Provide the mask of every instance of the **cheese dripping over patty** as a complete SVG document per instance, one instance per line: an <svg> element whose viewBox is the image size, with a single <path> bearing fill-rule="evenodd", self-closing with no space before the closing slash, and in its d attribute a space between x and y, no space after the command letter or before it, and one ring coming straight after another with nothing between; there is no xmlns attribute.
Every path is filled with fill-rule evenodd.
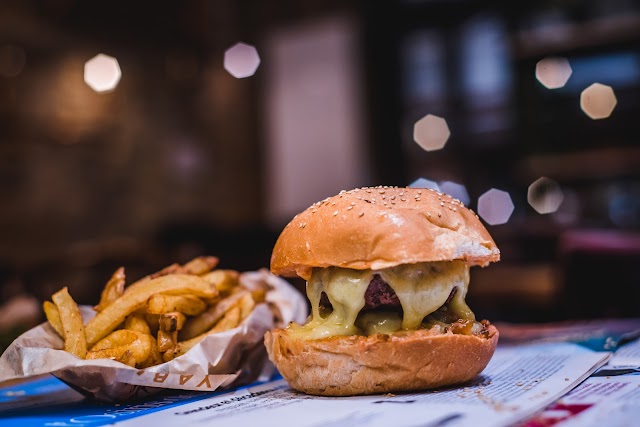
<svg viewBox="0 0 640 427"><path fill-rule="evenodd" d="M464 320L475 320L475 316L465 302L469 280L469 268L463 261L444 261L402 265L382 270L357 270L334 267L313 269L312 275L306 286L307 296L311 304L312 311L310 320L303 326L292 324L288 329L302 339L319 339L334 336L369 334L378 332L391 333L401 329L414 330L420 326L424 318L445 304L454 289L455 293L448 305L448 309ZM401 304L403 311L401 322L397 313L381 311L371 311L358 316L365 305L365 293L371 281L377 273L395 292ZM320 300L323 292L326 294L333 308L332 312L324 317L320 314Z"/></svg>

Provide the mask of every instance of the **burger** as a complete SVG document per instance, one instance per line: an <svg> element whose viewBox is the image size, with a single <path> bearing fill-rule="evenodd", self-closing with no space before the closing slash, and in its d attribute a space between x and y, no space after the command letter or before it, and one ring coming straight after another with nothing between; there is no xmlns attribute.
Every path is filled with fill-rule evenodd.
<svg viewBox="0 0 640 427"><path fill-rule="evenodd" d="M464 383L476 377L490 361L498 341L498 330L486 320L478 321L465 301L470 278L470 266L485 266L500 259L500 251L478 217L459 201L443 193L429 189L389 187L351 189L316 203L293 218L280 235L273 249L270 268L274 274L305 279L311 314L304 325L293 324L266 333L265 342L269 356L285 380L295 389L313 395L342 396L428 389Z"/></svg>

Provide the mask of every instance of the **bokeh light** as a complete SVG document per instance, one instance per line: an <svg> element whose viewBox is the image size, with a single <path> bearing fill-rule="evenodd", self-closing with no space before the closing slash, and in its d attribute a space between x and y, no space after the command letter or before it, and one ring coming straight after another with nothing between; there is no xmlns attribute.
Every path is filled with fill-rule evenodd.
<svg viewBox="0 0 640 427"><path fill-rule="evenodd" d="M540 214L548 214L557 211L564 199L564 193L557 182L547 177L541 177L532 183L528 188L527 199L529 204Z"/></svg>
<svg viewBox="0 0 640 427"><path fill-rule="evenodd" d="M258 52L254 46L239 42L225 51L224 58L224 68L233 76L237 78L245 78L254 75L260 63L260 58Z"/></svg>
<svg viewBox="0 0 640 427"><path fill-rule="evenodd" d="M434 181L424 178L419 178L410 184L409 187L414 188L427 188L432 189L437 191L441 191L439 185Z"/></svg>
<svg viewBox="0 0 640 427"><path fill-rule="evenodd" d="M608 216L612 223L619 227L628 228L637 227L640 222L640 199L634 191L627 187L619 186L614 186L608 191L607 198L607 204Z"/></svg>
<svg viewBox="0 0 640 427"><path fill-rule="evenodd" d="M592 120L608 118L613 111L617 103L617 100L613 89L609 86L598 83L596 82L581 92L580 102L581 108Z"/></svg>
<svg viewBox="0 0 640 427"><path fill-rule="evenodd" d="M450 136L450 130L444 118L429 114L416 122L414 126L414 141L426 151L432 151L442 149Z"/></svg>
<svg viewBox="0 0 640 427"><path fill-rule="evenodd" d="M121 78L121 71L118 61L113 57L103 54L99 54L94 57L85 63L84 70L84 82L95 91L99 93L109 92L115 89Z"/></svg>
<svg viewBox="0 0 640 427"><path fill-rule="evenodd" d="M544 86L549 89L557 89L565 86L572 73L572 69L567 59L562 57L551 57L540 60L536 65L535 75L538 81Z"/></svg>
<svg viewBox="0 0 640 427"><path fill-rule="evenodd" d="M468 205L470 201L469 195L467 190L465 186L451 181L444 181L440 183L440 187L441 191L457 199L463 203L463 204Z"/></svg>
<svg viewBox="0 0 640 427"><path fill-rule="evenodd" d="M492 188L479 197L477 210L480 217L490 225L497 225L507 223L514 210L514 205L508 192L493 188Z"/></svg>
<svg viewBox="0 0 640 427"><path fill-rule="evenodd" d="M0 76L5 77L15 77L21 73L26 63L26 55L23 48L13 45L8 44L0 47Z"/></svg>

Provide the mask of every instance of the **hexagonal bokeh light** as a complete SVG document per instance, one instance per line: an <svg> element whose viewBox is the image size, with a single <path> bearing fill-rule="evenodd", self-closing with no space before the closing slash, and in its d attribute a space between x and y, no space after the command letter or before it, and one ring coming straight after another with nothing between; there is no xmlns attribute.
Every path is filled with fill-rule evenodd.
<svg viewBox="0 0 640 427"><path fill-rule="evenodd" d="M237 78L245 78L254 75L260 63L260 58L256 49L254 46L239 42L225 51L224 58L224 68L233 76Z"/></svg>
<svg viewBox="0 0 640 427"><path fill-rule="evenodd" d="M532 183L528 188L527 199L529 204L540 214L548 214L557 211L564 199L564 193L557 182L547 177L542 177Z"/></svg>
<svg viewBox="0 0 640 427"><path fill-rule="evenodd" d="M598 83L595 83L581 92L580 103L581 109L593 120L608 118L613 111L617 103L617 100L613 89L609 86Z"/></svg>
<svg viewBox="0 0 640 427"><path fill-rule="evenodd" d="M465 186L451 181L444 181L440 183L441 191L461 201L464 205L468 205L470 201L469 195L467 190Z"/></svg>
<svg viewBox="0 0 640 427"><path fill-rule="evenodd" d="M95 91L99 93L104 93L114 90L118 84L122 76L120 67L116 58L103 54L99 54L94 57L85 63L84 70L84 82Z"/></svg>
<svg viewBox="0 0 640 427"><path fill-rule="evenodd" d="M445 119L434 115L428 114L416 122L414 126L414 141L426 151L432 151L442 149L450 136L450 131Z"/></svg>
<svg viewBox="0 0 640 427"><path fill-rule="evenodd" d="M514 205L508 192L492 188L479 197L477 210L480 217L490 225L497 225L506 223L511 216L514 210Z"/></svg>
<svg viewBox="0 0 640 427"><path fill-rule="evenodd" d="M438 186L437 182L424 178L419 178L410 184L409 187L414 188L429 188L437 191L441 191L439 186Z"/></svg>
<svg viewBox="0 0 640 427"><path fill-rule="evenodd" d="M555 89L563 87L571 76L572 70L568 60L562 57L550 57L540 60L536 65L536 69L535 74L538 81L544 86L549 89Z"/></svg>

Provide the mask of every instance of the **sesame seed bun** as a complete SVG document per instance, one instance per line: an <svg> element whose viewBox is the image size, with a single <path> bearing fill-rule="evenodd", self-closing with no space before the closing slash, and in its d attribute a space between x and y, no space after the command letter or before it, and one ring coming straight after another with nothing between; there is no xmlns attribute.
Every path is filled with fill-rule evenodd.
<svg viewBox="0 0 640 427"><path fill-rule="evenodd" d="M428 189L376 187L346 191L317 203L295 217L285 228L276 242L271 259L271 271L275 274L309 279L313 268L339 267L360 270L380 270L401 265L428 262L462 260L469 266L478 265L483 266L500 259L500 253L493 240L476 215L459 201L445 194ZM335 336L318 339L307 339L289 329L277 329L265 334L265 343L269 357L292 387L305 393L328 396L339 396L420 390L464 383L472 379L487 366L495 350L499 335L496 328L486 322L482 332L468 335L454 334L450 326L398 331L391 334Z"/></svg>
<svg viewBox="0 0 640 427"><path fill-rule="evenodd" d="M309 279L312 268L335 266L353 269L381 269L413 263L452 260L464 260L467 264L484 266L500 259L500 252L493 240L477 216L459 201L445 194L430 189L377 187L356 189L343 192L313 205L295 217L285 228L276 242L271 259L271 271L275 274L290 277L298 276Z"/></svg>
<svg viewBox="0 0 640 427"><path fill-rule="evenodd" d="M494 353L498 340L498 330L489 324L487 337L469 335L435 334L430 330L407 331L388 335L377 334L369 336L337 336L324 339L305 341L291 336L287 330L280 329L266 333L265 342L270 358L275 364L285 380L294 388L308 394L328 396L344 396L420 390L465 383L477 376L486 366Z"/></svg>

